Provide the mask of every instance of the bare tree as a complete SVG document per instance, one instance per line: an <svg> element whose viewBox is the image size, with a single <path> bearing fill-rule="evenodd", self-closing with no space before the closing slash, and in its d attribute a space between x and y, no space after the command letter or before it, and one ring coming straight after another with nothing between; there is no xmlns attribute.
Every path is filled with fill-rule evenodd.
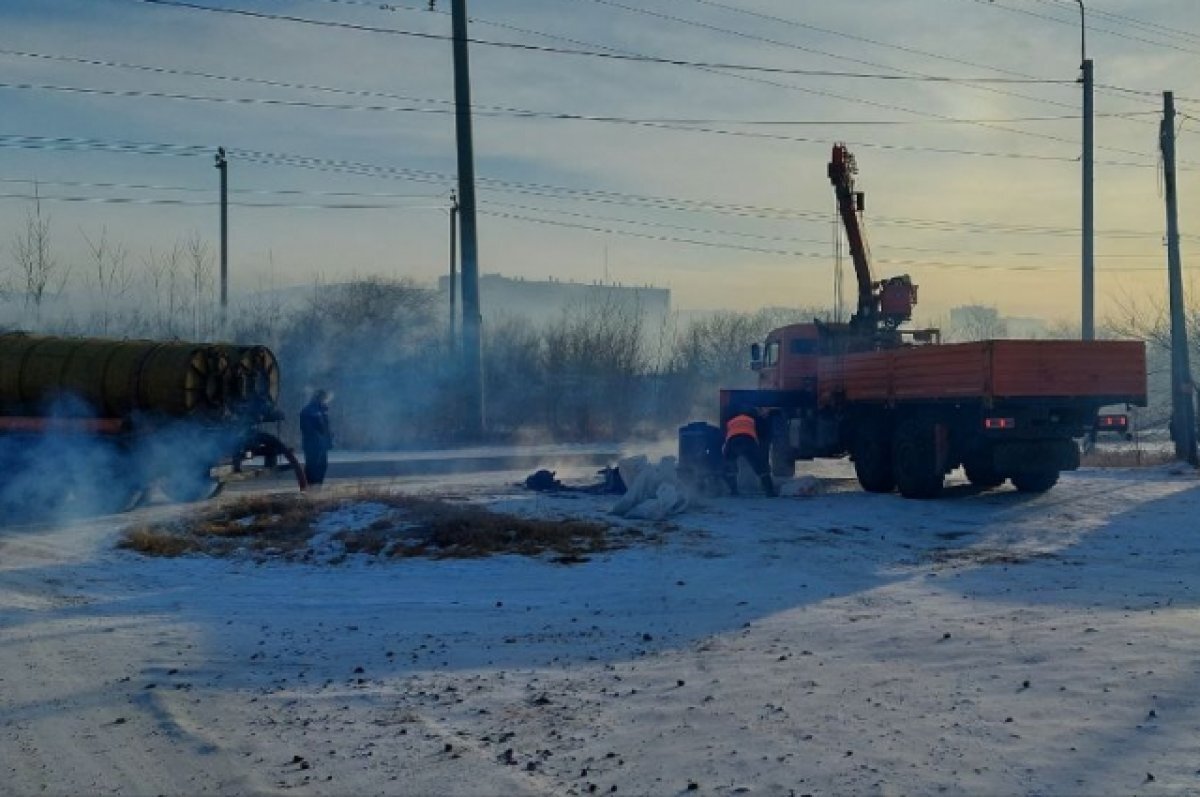
<svg viewBox="0 0 1200 797"><path fill-rule="evenodd" d="M88 283L93 290L92 324L103 335L109 335L117 304L122 302L133 287L134 275L129 266L128 253L123 244L109 242L106 228L102 228L98 240L94 241L82 232L88 249L89 261Z"/></svg>
<svg viewBox="0 0 1200 797"><path fill-rule="evenodd" d="M640 305L623 303L609 297L599 302L572 307L543 331L543 365L547 388L544 395L547 424L553 429L579 439L627 432L634 424L640 377L648 371L645 353L644 312Z"/></svg>
<svg viewBox="0 0 1200 797"><path fill-rule="evenodd" d="M190 305L192 321L192 336L196 341L210 338L215 334L214 291L214 259L207 242L202 239L198 233L194 232L183 243L185 253L189 286L191 290Z"/></svg>
<svg viewBox="0 0 1200 797"><path fill-rule="evenodd" d="M51 218L41 213L40 202L35 190L34 208L28 210L24 227L16 235L12 247L17 273L17 278L26 308L33 307L35 323L40 325L43 306L45 301L60 294L65 287L69 274L69 268L61 264L52 251Z"/></svg>
<svg viewBox="0 0 1200 797"><path fill-rule="evenodd" d="M976 304L953 308L950 312L950 329L947 338L958 341L980 341L1007 337L1008 332L1007 323L1000 315L996 307Z"/></svg>
<svg viewBox="0 0 1200 797"><path fill-rule="evenodd" d="M150 333L155 336L174 337L178 335L178 317L181 311L182 300L180 283L183 255L181 246L177 243L169 250L160 254L150 249L144 259L143 264L147 286L153 303L153 312L150 325Z"/></svg>

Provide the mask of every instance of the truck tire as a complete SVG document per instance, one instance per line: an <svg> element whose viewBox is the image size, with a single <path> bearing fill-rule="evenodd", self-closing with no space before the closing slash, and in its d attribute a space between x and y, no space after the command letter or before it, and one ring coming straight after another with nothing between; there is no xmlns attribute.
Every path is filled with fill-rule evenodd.
<svg viewBox="0 0 1200 797"><path fill-rule="evenodd" d="M1004 482L1005 478L997 472L992 463L978 459L973 459L963 463L964 472L968 480L972 485L981 489L988 489L1000 486Z"/></svg>
<svg viewBox="0 0 1200 797"><path fill-rule="evenodd" d="M904 497L924 499L937 497L943 489L944 473L939 462L934 424L920 419L910 418L900 423L896 428L892 448L892 460L897 488Z"/></svg>
<svg viewBox="0 0 1200 797"><path fill-rule="evenodd" d="M1020 492L1035 493L1042 493L1047 491L1055 485L1059 478L1059 472L1055 470L1045 470L1043 471L1025 471L1013 474L1011 480L1015 488Z"/></svg>
<svg viewBox="0 0 1200 797"><path fill-rule="evenodd" d="M854 451L854 465L857 478L864 491L877 493L890 493L895 489L896 483L893 467L891 446L885 430L879 426L871 426L861 430L856 439Z"/></svg>

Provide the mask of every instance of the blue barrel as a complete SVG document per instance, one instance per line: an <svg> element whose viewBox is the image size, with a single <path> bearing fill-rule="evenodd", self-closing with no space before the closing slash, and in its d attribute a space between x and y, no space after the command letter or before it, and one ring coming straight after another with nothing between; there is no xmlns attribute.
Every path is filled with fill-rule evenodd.
<svg viewBox="0 0 1200 797"><path fill-rule="evenodd" d="M705 422L693 422L679 428L678 433L678 467L681 474L699 476L719 474L722 466L722 453L723 437L720 428Z"/></svg>

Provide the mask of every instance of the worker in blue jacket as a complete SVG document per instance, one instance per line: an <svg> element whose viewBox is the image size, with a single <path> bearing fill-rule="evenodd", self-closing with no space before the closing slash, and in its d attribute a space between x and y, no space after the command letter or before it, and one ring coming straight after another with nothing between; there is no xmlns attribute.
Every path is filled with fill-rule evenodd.
<svg viewBox="0 0 1200 797"><path fill-rule="evenodd" d="M330 395L328 391L321 389L314 392L310 400L300 412L299 422L305 459L305 474L309 485L323 485L328 463L328 452L334 442L329 417L329 409Z"/></svg>

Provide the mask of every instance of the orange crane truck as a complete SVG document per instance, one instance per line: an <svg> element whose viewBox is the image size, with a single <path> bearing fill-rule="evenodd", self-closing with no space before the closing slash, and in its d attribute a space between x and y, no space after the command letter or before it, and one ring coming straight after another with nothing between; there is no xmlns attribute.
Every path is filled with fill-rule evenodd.
<svg viewBox="0 0 1200 797"><path fill-rule="evenodd" d="M858 291L857 309L848 322L811 322L780 327L751 348L752 368L758 372L758 389L720 391L720 424L739 412L757 412L771 419L770 460L775 475L793 475L796 460L851 457L861 486L872 493L898 491L907 498L933 498L941 492L946 474L962 465L969 481L980 488L996 487L1008 478L1019 492L1043 492L1055 485L1062 471L1077 469L1081 458L1076 440L1096 430L1123 432L1129 427L1127 415L1100 413L1111 405L1146 406L1145 346L1139 341L1003 340L943 344L936 329L903 329L917 300L917 287L907 275L874 282L861 224L863 195L854 190L855 160L843 144L836 144L828 168L856 272Z"/></svg>

